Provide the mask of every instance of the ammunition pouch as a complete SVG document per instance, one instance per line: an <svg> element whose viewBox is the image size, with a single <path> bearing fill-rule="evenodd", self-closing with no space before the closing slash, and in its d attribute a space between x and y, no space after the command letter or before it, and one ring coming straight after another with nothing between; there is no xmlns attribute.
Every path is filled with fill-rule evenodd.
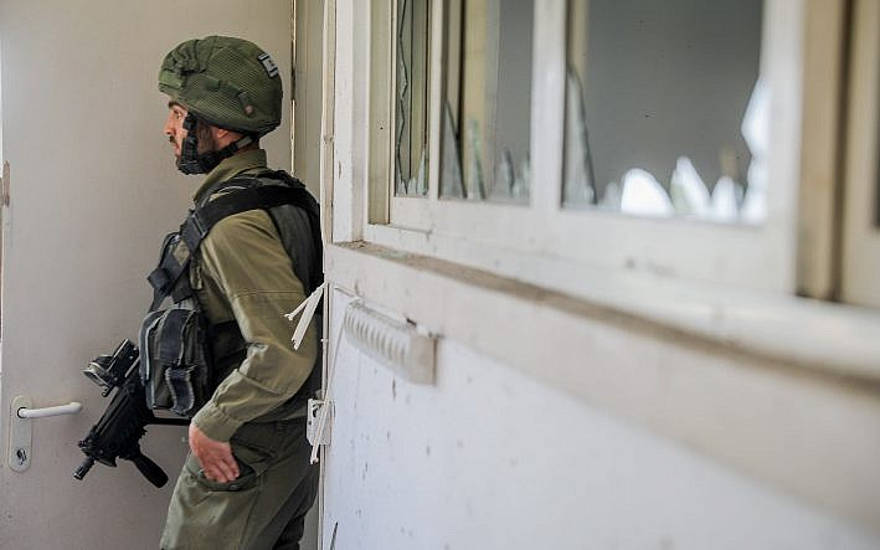
<svg viewBox="0 0 880 550"><path fill-rule="evenodd" d="M144 320L139 335L139 346L141 350L140 375L145 388L148 408L155 410L170 410L181 416L192 417L209 398L212 391L211 362L206 339L207 324L201 312L196 309L173 308L151 312Z"/></svg>

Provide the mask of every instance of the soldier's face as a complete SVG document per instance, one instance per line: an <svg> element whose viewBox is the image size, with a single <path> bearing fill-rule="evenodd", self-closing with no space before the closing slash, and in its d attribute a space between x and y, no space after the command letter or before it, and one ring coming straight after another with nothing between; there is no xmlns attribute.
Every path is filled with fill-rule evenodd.
<svg viewBox="0 0 880 550"><path fill-rule="evenodd" d="M169 141L172 144L175 158L179 159L181 154L183 141L187 134L187 130L183 127L183 123L187 115L187 110L181 105L172 102L168 104L169 112L163 130Z"/></svg>
<svg viewBox="0 0 880 550"><path fill-rule="evenodd" d="M183 126L188 113L187 109L181 105L170 101L169 106L169 112L163 130L173 148L175 158L179 161L181 155L183 143L188 134L188 130ZM216 128L199 122L196 127L198 140L197 147L199 153L204 153L210 151L216 150L217 146L216 139L214 135Z"/></svg>

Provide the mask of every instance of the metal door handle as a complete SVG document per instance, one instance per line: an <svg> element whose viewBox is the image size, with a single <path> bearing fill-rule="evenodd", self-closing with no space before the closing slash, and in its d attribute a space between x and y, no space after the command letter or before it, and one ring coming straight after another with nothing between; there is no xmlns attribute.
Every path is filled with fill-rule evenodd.
<svg viewBox="0 0 880 550"><path fill-rule="evenodd" d="M77 414L82 408L82 404L78 402L70 402L69 404L35 409L25 407L18 407L16 415L22 419L32 419L56 416Z"/></svg>
<svg viewBox="0 0 880 550"><path fill-rule="evenodd" d="M32 419L63 415L77 414L82 408L82 404L78 402L71 402L65 405L54 406L42 408L32 408L32 401L28 396L20 395L14 397L10 405L8 418L10 423L9 430L9 441L7 462L11 470L21 473L29 468L32 455Z"/></svg>

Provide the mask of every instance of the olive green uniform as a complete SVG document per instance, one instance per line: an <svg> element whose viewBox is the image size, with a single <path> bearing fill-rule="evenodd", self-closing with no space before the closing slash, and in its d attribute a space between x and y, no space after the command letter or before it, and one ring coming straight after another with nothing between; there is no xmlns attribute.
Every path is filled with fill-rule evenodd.
<svg viewBox="0 0 880 550"><path fill-rule="evenodd" d="M209 323L215 325L235 320L246 345L246 356L221 382L211 398L192 420L211 440L229 441L240 468L239 478L225 484L207 480L196 458L190 453L175 486L161 543L163 550L297 548L303 527L303 519L317 492L317 467L309 465L310 448L305 438L305 410L301 404L293 405L291 399L311 373L318 351L317 330L313 321L298 351L291 345L292 325L283 315L295 309L307 297L270 216L264 210L252 210L226 217L214 226L201 245L190 270L190 282ZM209 173L195 198L198 202L212 185L240 175L257 175L267 171L264 150L246 150L224 160Z"/></svg>

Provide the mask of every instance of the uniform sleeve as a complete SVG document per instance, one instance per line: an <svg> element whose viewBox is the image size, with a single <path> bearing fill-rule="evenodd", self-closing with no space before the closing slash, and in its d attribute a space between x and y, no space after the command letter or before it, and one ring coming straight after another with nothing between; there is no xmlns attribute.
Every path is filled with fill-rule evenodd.
<svg viewBox="0 0 880 550"><path fill-rule="evenodd" d="M249 211L225 218L214 226L200 247L201 277L227 301L247 345L246 357L239 366L221 382L208 402L193 418L193 422L210 438L226 442L242 424L267 413L293 396L309 376L317 356L317 334L313 320L299 349L295 351L290 340L294 329L284 315L294 309L305 299L303 286L294 273L290 259L283 247L273 222L264 211Z"/></svg>

